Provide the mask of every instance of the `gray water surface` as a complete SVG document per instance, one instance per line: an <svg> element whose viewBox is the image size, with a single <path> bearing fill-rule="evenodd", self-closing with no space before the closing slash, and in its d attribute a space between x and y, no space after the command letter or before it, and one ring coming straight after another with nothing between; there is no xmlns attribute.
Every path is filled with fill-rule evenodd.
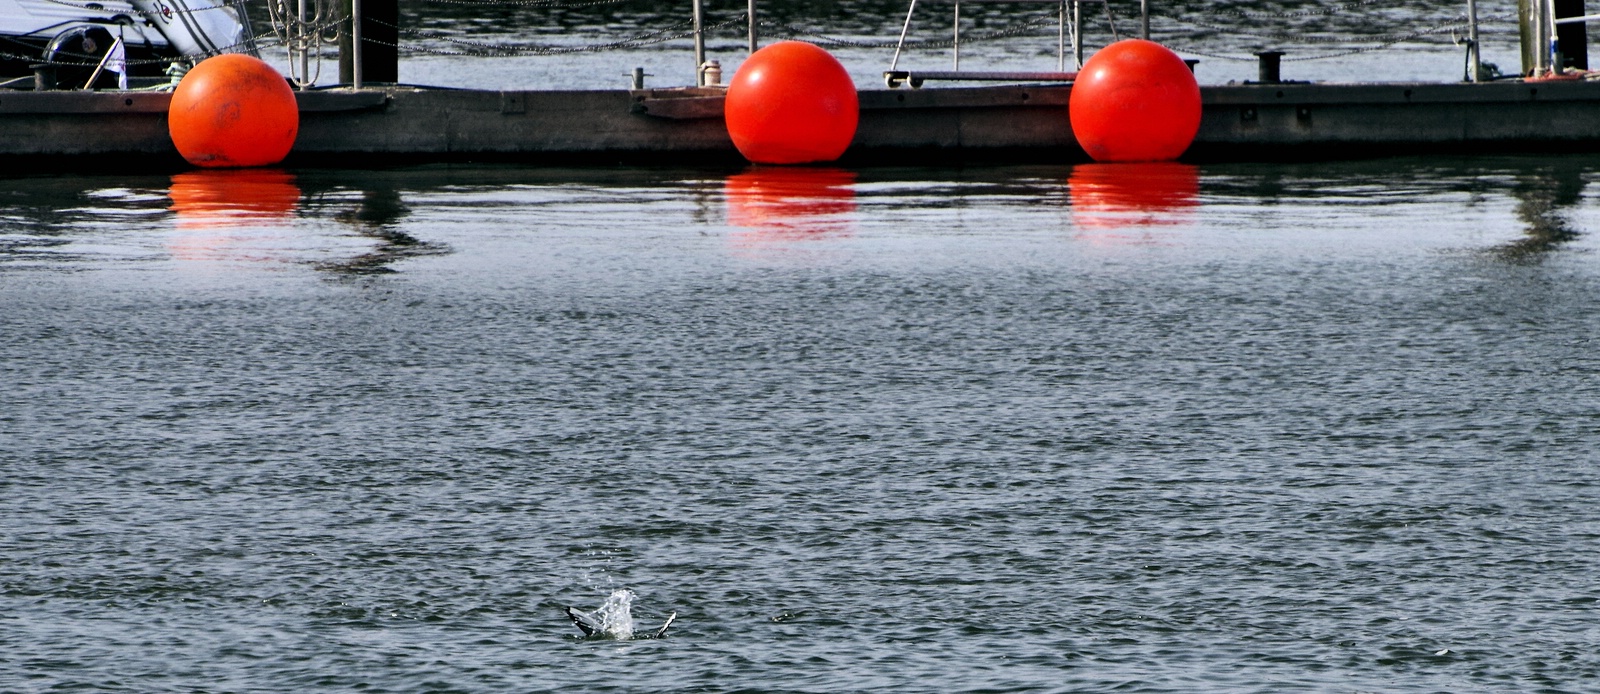
<svg viewBox="0 0 1600 694"><path fill-rule="evenodd" d="M1473 691L1595 691L1599 672L1599 412L1595 165L1588 158L1506 158L1286 165L930 169L572 170L478 167L11 178L0 203L0 689L6 691ZM560 608L593 607L617 588L633 589L641 626L680 615L664 641L581 641Z"/></svg>

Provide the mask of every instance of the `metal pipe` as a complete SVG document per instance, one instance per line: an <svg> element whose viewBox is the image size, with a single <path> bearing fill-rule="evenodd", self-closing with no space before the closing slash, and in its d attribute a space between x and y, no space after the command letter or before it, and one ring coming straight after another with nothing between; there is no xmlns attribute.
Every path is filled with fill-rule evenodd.
<svg viewBox="0 0 1600 694"><path fill-rule="evenodd" d="M1481 57L1479 45L1478 17L1476 0L1467 0L1468 22L1469 60L1470 81L1476 83L1481 81Z"/></svg>
<svg viewBox="0 0 1600 694"><path fill-rule="evenodd" d="M1533 26L1539 28L1534 30L1534 48L1533 75L1545 75L1550 73L1550 10L1549 0L1533 0Z"/></svg>
<svg viewBox="0 0 1600 694"><path fill-rule="evenodd" d="M954 6L953 66L953 70L959 71L959 63L960 15L960 1L956 0Z"/></svg>
<svg viewBox="0 0 1600 694"><path fill-rule="evenodd" d="M1058 40L1058 71L1065 72L1065 56L1066 12L1067 4L1066 0L1062 0L1059 7Z"/></svg>
<svg viewBox="0 0 1600 694"><path fill-rule="evenodd" d="M916 4L916 0L911 0L907 15L891 62L890 71L895 70L908 32Z"/></svg>
<svg viewBox="0 0 1600 694"><path fill-rule="evenodd" d="M694 38L695 82L696 86L703 86L703 73L701 67L705 61L705 48L703 28L703 0L693 0L693 34Z"/></svg>
<svg viewBox="0 0 1600 694"><path fill-rule="evenodd" d="M1140 0L1141 30L1141 38L1145 40L1149 40L1149 23L1148 0Z"/></svg>
<svg viewBox="0 0 1600 694"><path fill-rule="evenodd" d="M758 50L756 8L756 0L748 0L747 16L748 20L748 50L752 54Z"/></svg>
<svg viewBox="0 0 1600 694"><path fill-rule="evenodd" d="M362 89L363 76L362 51L362 32L361 27L362 21L361 0L352 0L351 34L352 82L353 89L358 90Z"/></svg>
<svg viewBox="0 0 1600 694"><path fill-rule="evenodd" d="M306 38L307 8L306 0L298 0L298 24L297 31L300 38L300 86L302 90L310 88L310 67L309 42Z"/></svg>
<svg viewBox="0 0 1600 694"><path fill-rule="evenodd" d="M1076 68L1081 69L1084 62L1084 53L1085 49L1083 41L1082 18L1082 4L1080 0L1070 0L1073 31L1072 41Z"/></svg>

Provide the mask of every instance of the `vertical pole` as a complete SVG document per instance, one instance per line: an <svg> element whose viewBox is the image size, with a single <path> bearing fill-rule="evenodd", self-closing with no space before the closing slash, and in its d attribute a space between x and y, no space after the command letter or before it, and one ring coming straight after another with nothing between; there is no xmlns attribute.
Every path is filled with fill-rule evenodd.
<svg viewBox="0 0 1600 694"><path fill-rule="evenodd" d="M1469 62L1468 66L1470 82L1477 83L1481 81L1481 57L1479 45L1478 17L1476 0L1467 0L1468 18Z"/></svg>
<svg viewBox="0 0 1600 694"><path fill-rule="evenodd" d="M752 54L758 50L756 8L756 0L748 0L747 16L748 20L748 44L749 52Z"/></svg>
<svg viewBox="0 0 1600 694"><path fill-rule="evenodd" d="M1140 0L1141 30L1141 38L1145 40L1149 40L1149 23L1148 0Z"/></svg>
<svg viewBox="0 0 1600 694"><path fill-rule="evenodd" d="M916 0L911 0L907 15L893 56L891 62L890 71L895 70L908 32L916 4Z"/></svg>
<svg viewBox="0 0 1600 694"><path fill-rule="evenodd" d="M298 26L295 31L300 40L300 80L301 90L309 88L310 72L309 42L306 38L307 8L306 0L298 0Z"/></svg>
<svg viewBox="0 0 1600 694"><path fill-rule="evenodd" d="M1553 31L1550 21L1549 0L1536 0L1537 15L1536 21L1539 28L1538 37L1539 37L1537 66L1539 75L1548 74L1551 70L1551 44Z"/></svg>
<svg viewBox="0 0 1600 694"><path fill-rule="evenodd" d="M1072 45L1075 57L1076 68L1081 70L1083 64L1083 53L1081 19L1081 3L1077 0L1068 0L1071 4L1072 24Z"/></svg>
<svg viewBox="0 0 1600 694"><path fill-rule="evenodd" d="M701 68L705 61L705 46L703 30L703 0L693 0L693 33L694 37L695 81L695 86L704 86Z"/></svg>
<svg viewBox="0 0 1600 694"><path fill-rule="evenodd" d="M1067 4L1066 0L1061 0L1059 7L1058 42L1058 71L1065 72L1065 46L1066 24L1066 8Z"/></svg>
<svg viewBox="0 0 1600 694"><path fill-rule="evenodd" d="M362 36L361 27L362 21L361 0L352 0L351 32L352 74L352 88L359 91L362 87L363 70L362 59Z"/></svg>
<svg viewBox="0 0 1600 694"><path fill-rule="evenodd" d="M953 69L959 71L959 49L960 27L960 1L956 0L954 4Z"/></svg>

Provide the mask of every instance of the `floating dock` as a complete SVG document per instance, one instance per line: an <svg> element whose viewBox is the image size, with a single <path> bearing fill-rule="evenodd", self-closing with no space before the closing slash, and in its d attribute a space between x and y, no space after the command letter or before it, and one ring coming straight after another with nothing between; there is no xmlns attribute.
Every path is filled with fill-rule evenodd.
<svg viewBox="0 0 1600 694"><path fill-rule="evenodd" d="M385 87L360 90L332 89L296 93L302 116L299 134L286 166L355 166L426 162L507 161L534 164L703 163L740 161L722 121L722 92L717 88L569 91L497 91ZM1600 82L1569 80L1534 82L1512 80L1478 84L1399 83L1369 84L1281 83L1202 86L1203 119L1197 138L1184 159L1194 161L1295 160L1371 157L1395 154L1600 150ZM842 163L855 166L966 162L1075 162L1089 159L1074 140L1067 114L1070 83L860 91L860 128ZM0 92L0 159L37 168L120 168L184 168L167 132L168 92Z"/></svg>

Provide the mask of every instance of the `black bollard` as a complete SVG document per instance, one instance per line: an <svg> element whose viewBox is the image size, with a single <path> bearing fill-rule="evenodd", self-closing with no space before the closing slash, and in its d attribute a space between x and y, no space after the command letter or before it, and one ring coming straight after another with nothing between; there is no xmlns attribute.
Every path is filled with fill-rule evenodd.
<svg viewBox="0 0 1600 694"><path fill-rule="evenodd" d="M1258 81L1262 83L1280 83L1280 61L1284 53L1277 51L1264 51L1255 53L1258 58Z"/></svg>
<svg viewBox="0 0 1600 694"><path fill-rule="evenodd" d="M1561 67L1583 70L1588 70L1586 38L1586 24L1581 22L1556 25L1556 36L1561 58ZM1584 0L1554 0L1553 7L1555 18L1579 17L1585 15Z"/></svg>

